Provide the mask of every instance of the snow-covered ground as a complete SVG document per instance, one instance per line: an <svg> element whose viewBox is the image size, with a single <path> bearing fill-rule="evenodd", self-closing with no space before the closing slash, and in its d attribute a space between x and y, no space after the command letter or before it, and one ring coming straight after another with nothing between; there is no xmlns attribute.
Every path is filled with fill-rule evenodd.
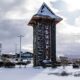
<svg viewBox="0 0 80 80"><path fill-rule="evenodd" d="M69 73L73 73L71 75L65 76L59 76L52 73L59 73L64 70L62 69L64 68L60 67L54 69L50 68L46 68L44 69L40 67L34 68L33 68L31 64L27 66L25 67L27 68L22 67L22 68L17 67L15 68L0 68L0 80L80 80L80 77L75 77L74 74L75 72L79 72L80 70L80 69L74 69L70 66L66 67L66 71Z"/></svg>

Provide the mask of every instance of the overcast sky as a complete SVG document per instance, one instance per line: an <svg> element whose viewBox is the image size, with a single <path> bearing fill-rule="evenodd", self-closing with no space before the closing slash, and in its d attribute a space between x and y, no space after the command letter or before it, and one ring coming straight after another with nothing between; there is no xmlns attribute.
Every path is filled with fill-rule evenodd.
<svg viewBox="0 0 80 80"><path fill-rule="evenodd" d="M26 51L30 51L32 52L33 48L32 50L33 44L33 29L32 27L27 25L32 16L36 13L37 13L38 10L41 6L44 1L51 9L54 13L63 18L63 22L62 20L59 24L57 24L56 28L57 26L57 54L61 55L66 54L75 55L75 54L79 55L80 53L80 0L0 0L0 41L2 44L2 52L5 53L9 53L13 52L14 54L16 48L18 53L19 51L19 37L16 36L23 35L24 37L22 39L22 49Z"/></svg>

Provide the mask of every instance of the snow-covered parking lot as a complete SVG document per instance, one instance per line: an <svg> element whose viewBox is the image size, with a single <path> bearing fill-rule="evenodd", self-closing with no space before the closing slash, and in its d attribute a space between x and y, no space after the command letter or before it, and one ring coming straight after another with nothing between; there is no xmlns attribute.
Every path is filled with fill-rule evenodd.
<svg viewBox="0 0 80 80"><path fill-rule="evenodd" d="M13 68L0 68L0 80L80 80L80 77L76 76L74 76L74 74L78 74L80 71L80 69L74 69L70 66L66 67L66 69L65 70L69 73L73 73L71 75L65 76L60 76L52 74L54 73L59 73L64 69L62 67L54 68L56 69L49 68L45 68L45 69L37 67L38 68L33 68L31 64L29 65L25 68L24 67L20 68L19 67Z"/></svg>

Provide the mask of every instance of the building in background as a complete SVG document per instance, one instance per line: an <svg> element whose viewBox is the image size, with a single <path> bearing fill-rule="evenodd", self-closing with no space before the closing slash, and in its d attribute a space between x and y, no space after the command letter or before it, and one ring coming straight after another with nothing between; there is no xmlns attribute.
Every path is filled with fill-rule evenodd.
<svg viewBox="0 0 80 80"><path fill-rule="evenodd" d="M31 60L33 57L33 53L29 52L25 52L23 53L22 51L21 58L23 60ZM18 61L19 58L20 56L21 55L17 53L15 56Z"/></svg>
<svg viewBox="0 0 80 80"><path fill-rule="evenodd" d="M33 62L34 66L39 66L40 65L41 67L41 64L39 64L45 60L48 61L46 60L50 61L52 66L55 66L56 60L56 24L60 22L62 19L63 18L58 17L60 16L54 15L56 14L52 12L48 6L44 3L43 4L37 13L37 14L34 15L30 21L28 25L34 26L33 27Z"/></svg>

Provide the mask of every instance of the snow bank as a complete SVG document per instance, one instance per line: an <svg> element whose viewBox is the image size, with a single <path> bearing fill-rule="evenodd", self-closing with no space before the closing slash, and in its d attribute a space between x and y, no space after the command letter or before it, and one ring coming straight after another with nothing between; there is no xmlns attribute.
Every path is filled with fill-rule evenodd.
<svg viewBox="0 0 80 80"><path fill-rule="evenodd" d="M31 63L29 66L28 64L26 68L22 67L22 68L17 67L15 68L0 68L0 80L80 80L80 77L75 77L74 74L67 76L62 76L52 75L54 74L50 75L48 74L50 73L59 72L63 70L63 69L64 68L60 67L54 69L50 68L46 68L44 69L40 67L33 68L32 65ZM74 69L70 66L68 66L68 68L67 66L65 70L70 73L74 73L79 71L80 73L80 69Z"/></svg>

